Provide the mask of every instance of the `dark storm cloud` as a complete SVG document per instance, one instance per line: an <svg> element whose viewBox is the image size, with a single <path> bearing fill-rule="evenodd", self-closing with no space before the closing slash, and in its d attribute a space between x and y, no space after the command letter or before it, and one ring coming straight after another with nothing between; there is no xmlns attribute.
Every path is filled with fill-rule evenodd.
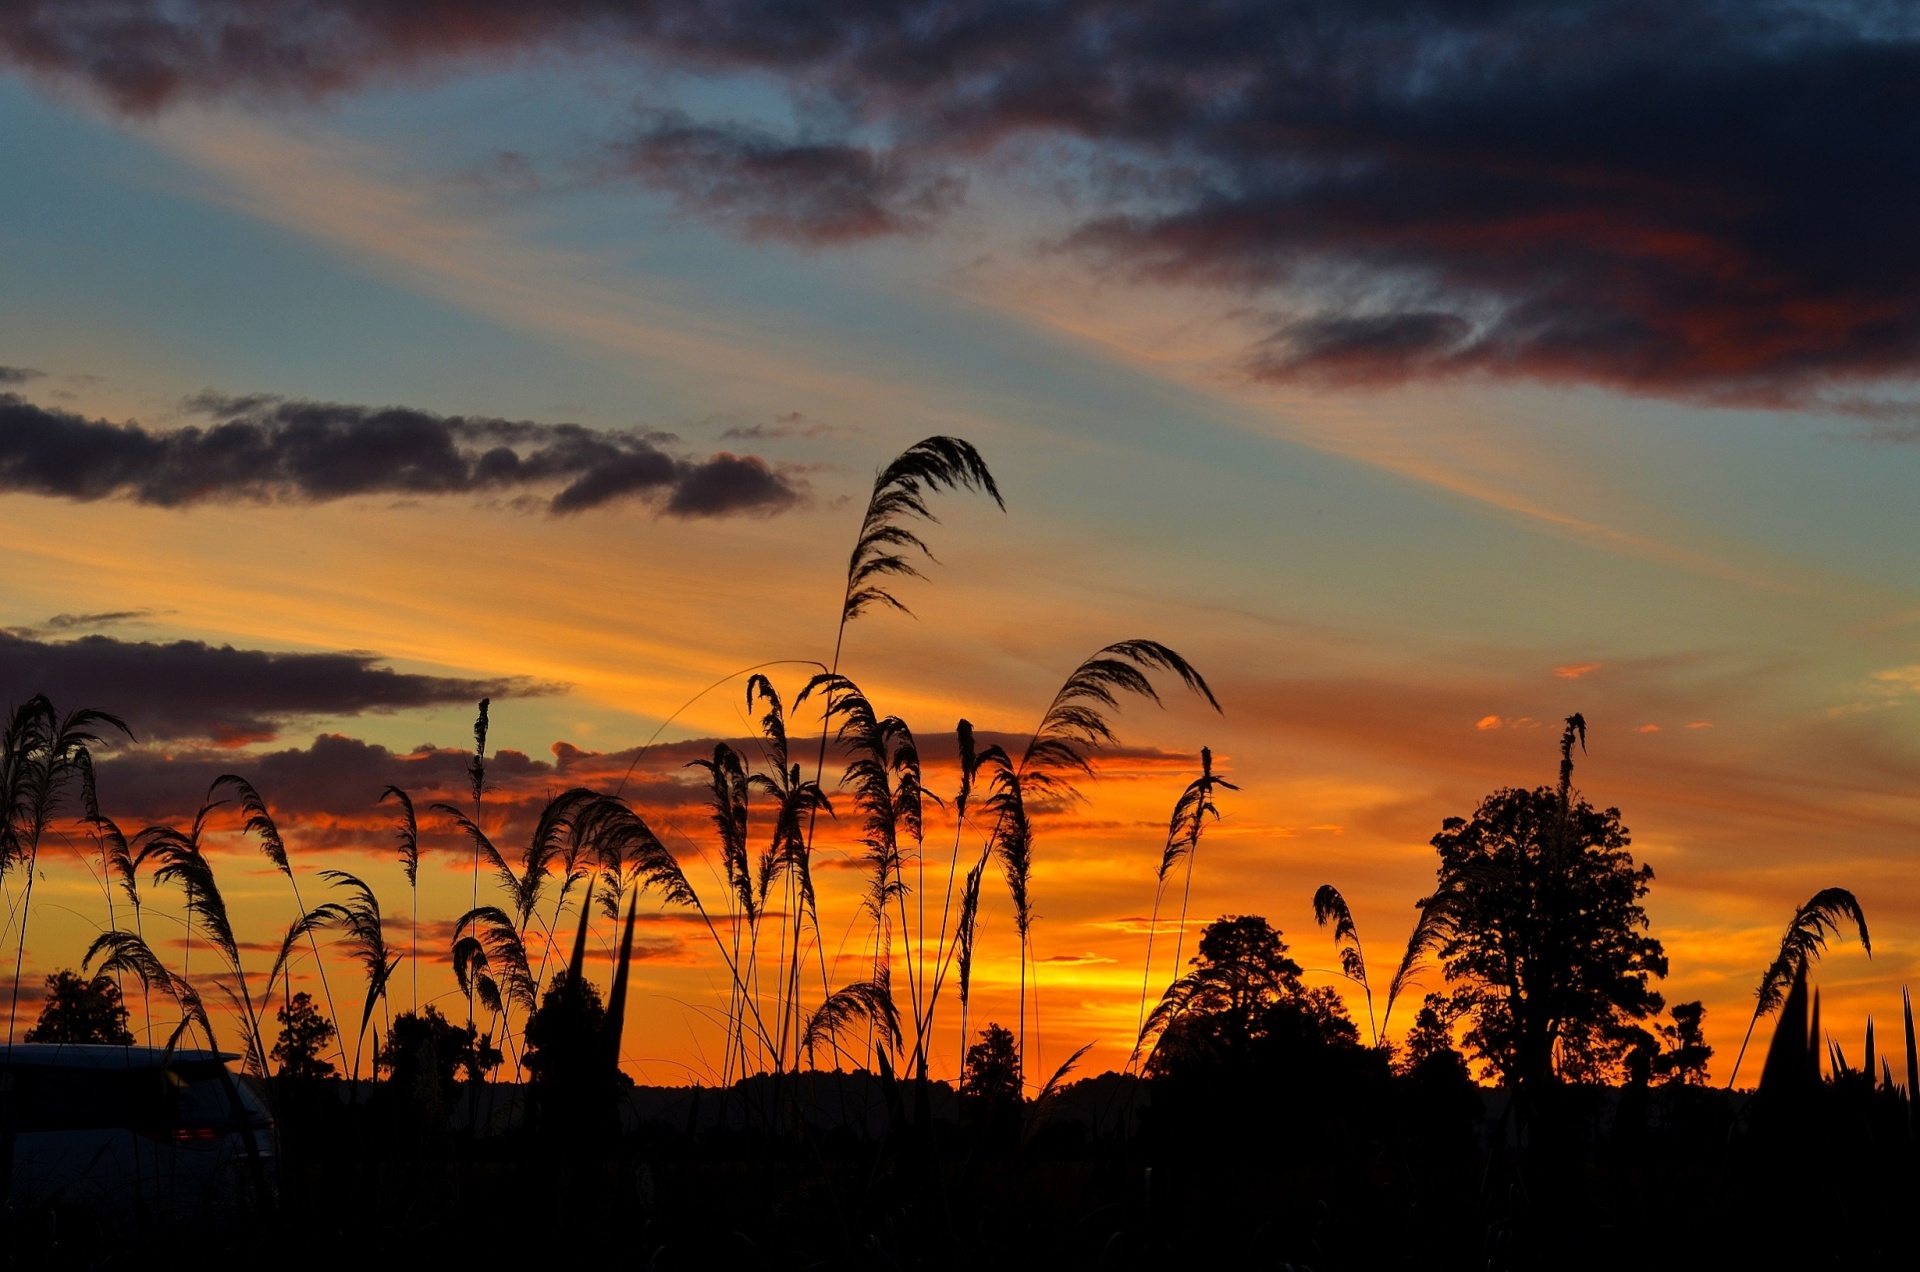
<svg viewBox="0 0 1920 1272"><path fill-rule="evenodd" d="M41 76L81 80L131 113L197 97L327 95L376 80L557 51L612 51L693 71L764 73L810 101L830 100L880 152L831 142L799 147L726 128L656 122L627 151L641 176L743 232L819 241L900 229L905 175L1024 156L1048 184L1073 186L1084 219L1064 241L1123 270L1252 294L1274 307L1273 334L1247 357L1255 376L1382 383L1467 372L1597 383L1654 393L1778 404L1804 401L1841 382L1911 377L1920 366L1920 257L1911 210L1920 191L1920 24L1897 4L1681 0L1228 0L1199 6L1179 0L882 0L852 7L748 0L438 0L126 0L110 5L21 0L0 10L0 57Z"/></svg>
<svg viewBox="0 0 1920 1272"><path fill-rule="evenodd" d="M786 142L759 131L735 125L699 125L674 111L652 117L611 151L617 168L652 187L671 193L682 210L734 228L746 238L783 240L806 245L825 245L926 229L960 199L965 184L951 176L918 174L907 158L853 145Z"/></svg>
<svg viewBox="0 0 1920 1272"><path fill-rule="evenodd" d="M68 641L44 641L0 631L0 703L17 703L42 692L64 711L93 705L123 717L141 741L196 738L231 744L271 739L290 721L303 718L349 716L554 692L556 687L520 680L472 680L403 673L379 665L379 656L365 653L293 653L235 649L196 641L146 642L91 635Z"/></svg>
<svg viewBox="0 0 1920 1272"><path fill-rule="evenodd" d="M323 501L362 495L413 496L522 491L560 486L547 505L553 514L575 513L634 496L652 502L673 516L775 512L796 502L802 494L795 482L756 458L721 453L699 461L662 450L663 437L554 424L443 416L416 410L290 401L271 397L224 398L205 395L192 404L215 423L166 431L100 421L30 403L15 394L0 393L0 490L88 501L117 496L169 508L233 499Z"/></svg>

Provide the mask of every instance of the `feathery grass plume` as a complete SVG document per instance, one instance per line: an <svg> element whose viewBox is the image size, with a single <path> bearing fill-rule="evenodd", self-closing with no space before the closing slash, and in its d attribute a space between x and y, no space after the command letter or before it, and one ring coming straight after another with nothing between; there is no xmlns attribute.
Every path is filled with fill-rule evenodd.
<svg viewBox="0 0 1920 1272"><path fill-rule="evenodd" d="M1565 718L1560 748L1561 756L1556 789L1559 815L1549 847L1549 860L1553 865L1542 881L1549 906L1559 906L1558 894L1564 870L1572 812L1571 797L1571 782L1574 768L1573 747L1577 738L1583 755L1586 751L1586 724L1583 714L1576 712Z"/></svg>
<svg viewBox="0 0 1920 1272"><path fill-rule="evenodd" d="M868 698L849 678L825 672L812 678L795 700L796 707L817 692L825 692L825 722L837 726L837 737L850 756L840 784L853 786L855 805L861 815L861 840L868 877L862 908L872 921L872 980L891 982L890 962L893 944L892 907L897 910L906 950L910 1001L916 1023L920 1018L918 984L906 914L902 845L903 835L918 850L924 833L923 804L930 796L923 788L917 744L908 725L897 716L879 717Z"/></svg>
<svg viewBox="0 0 1920 1272"><path fill-rule="evenodd" d="M748 678L745 689L746 709L752 712L759 698L765 705L759 720L766 766L774 776L753 772L746 778L749 789L757 789L772 796L778 802L783 802L789 788L798 782L797 768L789 772L788 743L782 702L770 679L757 672ZM783 875L780 847L781 828L776 817L776 829L759 861L757 886L761 905L765 906L775 879ZM785 872L787 894L783 915L793 911L793 880L790 872ZM745 828L743 817L742 836L744 842Z"/></svg>
<svg viewBox="0 0 1920 1272"><path fill-rule="evenodd" d="M1133 694L1164 705L1148 674L1154 670L1169 672L1219 712L1219 703L1201 674L1173 649L1152 640L1135 639L1111 643L1088 658L1070 675L1055 694L1023 754L1018 768L1029 785L1069 798L1078 796L1072 785L1074 777L1092 775L1090 753L1118 741L1106 713L1118 710L1120 694Z"/></svg>
<svg viewBox="0 0 1920 1272"><path fill-rule="evenodd" d="M949 943L949 926L953 918L953 891L957 879L961 844L966 830L967 814L979 768L978 748L971 722L962 717L957 723L955 731L959 777L953 805L955 826L948 873L940 909L940 922L934 950L934 973L931 985L926 988L923 1007L916 1020L916 1070L918 1077L924 1081L929 1059L928 1053L934 1015L953 951ZM925 887L920 891L921 913L919 928L924 937L925 928ZM963 1025L961 1050L964 1056L965 1029ZM969 947L968 958L970 974L971 951Z"/></svg>
<svg viewBox="0 0 1920 1272"><path fill-rule="evenodd" d="M621 872L630 883L660 892L665 903L705 911L676 858L638 814L616 796L596 795L574 813L580 820L602 866L611 872Z"/></svg>
<svg viewBox="0 0 1920 1272"><path fill-rule="evenodd" d="M711 759L700 759L689 762L686 767L703 769L708 775L708 795L711 819L719 836L722 861L731 903L737 916L750 928L757 925L760 899L750 861L748 843L749 809L749 786L745 765L737 751L725 743L716 743Z"/></svg>
<svg viewBox="0 0 1920 1272"><path fill-rule="evenodd" d="M414 804L409 794L397 786L389 785L382 792L379 802L384 803L391 799L399 804L399 815L396 833L399 857L410 891L411 932L410 945L413 1008L418 1010L418 925L419 921L417 876L420 850L418 824Z"/></svg>
<svg viewBox="0 0 1920 1272"><path fill-rule="evenodd" d="M132 731L117 716L88 708L61 717L45 695L36 695L14 710L0 739L0 880L13 868L25 871L25 884L18 906L16 957L9 1014L7 1045L11 1048L19 1002L20 983L41 840L58 813L69 785L78 784L83 820L99 816L90 746L104 744L101 728L112 728L133 740Z"/></svg>
<svg viewBox="0 0 1920 1272"><path fill-rule="evenodd" d="M436 802L429 810L443 815L472 839L478 856L483 856L495 872L500 886L512 899L518 930L522 932L539 916L539 903L546 886L553 861L564 854L573 831L572 820L605 796L577 786L548 799L524 850L521 869L517 873L482 829L457 806Z"/></svg>
<svg viewBox="0 0 1920 1272"><path fill-rule="evenodd" d="M968 1032L971 975L984 865L974 865L965 877L954 939L958 976L958 989L961 1007L960 1045L964 1056Z"/></svg>
<svg viewBox="0 0 1920 1272"><path fill-rule="evenodd" d="M339 870L326 870L319 873L330 885L347 893L348 900L337 903L334 921L343 933L343 943L349 955L361 965L368 984L351 1073L356 1082L364 1037L376 1003L386 999L388 981L402 956L390 953L385 940L380 908L377 897L366 883L351 873Z"/></svg>
<svg viewBox="0 0 1920 1272"><path fill-rule="evenodd" d="M119 928L113 900L113 885L117 882L133 912L135 934L144 934L137 871L129 844L123 832L113 820L100 814L84 819L93 831L101 859L104 890L106 894L109 921L107 930L112 931ZM150 991L143 988L142 999L149 1044L152 1026Z"/></svg>
<svg viewBox="0 0 1920 1272"><path fill-rule="evenodd" d="M483 698L478 702L476 719L473 727L474 751L469 764L469 775L471 796L477 809L482 801L484 791L485 759L489 726L490 698Z"/></svg>
<svg viewBox="0 0 1920 1272"><path fill-rule="evenodd" d="M1172 982L1149 1014L1137 1036L1130 1057L1130 1062L1150 1055L1167 1028L1186 1012L1195 997L1203 988L1190 972Z"/></svg>
<svg viewBox="0 0 1920 1272"><path fill-rule="evenodd" d="M986 464L971 444L955 437L930 436L898 455L876 478L849 563L840 621L842 636L846 625L876 603L904 613L912 612L889 590L890 579L922 577L912 554L936 560L924 541L906 523L913 520L937 521L925 501L935 491L965 489L987 493L1004 512L1005 503ZM840 643L837 639L834 665L837 669Z"/></svg>
<svg viewBox="0 0 1920 1272"><path fill-rule="evenodd" d="M1020 1147L1024 1149L1045 1124L1063 1081L1091 1049L1094 1043L1085 1043L1070 1055L1041 1086L1030 1104L1023 1122L1019 1140Z"/></svg>
<svg viewBox="0 0 1920 1272"><path fill-rule="evenodd" d="M906 889L903 873L902 836L918 847L924 834L923 801L936 798L924 789L917 745L909 726L897 716L879 717L868 699L850 679L835 675L816 675L796 699L796 706L818 689L826 692L828 721L838 720L838 739L851 753L841 784L853 786L855 806L861 814L861 839L870 881L862 904L874 923L876 977L891 951L889 905L902 906ZM906 923L904 908L899 916L904 930ZM909 975L913 972L909 948Z"/></svg>
<svg viewBox="0 0 1920 1272"><path fill-rule="evenodd" d="M913 554L936 561L928 545L911 526L912 521L938 522L927 502L931 493L966 490L987 494L1004 513L1006 504L990 471L976 449L964 439L935 434L900 452L876 477L849 560L832 659L824 671L838 674L848 624L875 605L911 613L892 591L893 580L922 577ZM831 721L823 716L814 783L822 782ZM813 916L824 993L827 987L828 970L816 912ZM809 811L806 835L809 853L819 809Z"/></svg>
<svg viewBox="0 0 1920 1272"><path fill-rule="evenodd" d="M830 994L806 1020L800 1039L800 1047L806 1052L810 1066L814 1066L815 1051L822 1038L829 1039L837 1055L843 1053L837 1041L839 1032L862 1020L878 1032L891 1049L897 1051L901 1044L898 1013L887 981L883 976L872 980L849 984Z"/></svg>
<svg viewBox="0 0 1920 1272"><path fill-rule="evenodd" d="M764 706L759 722L766 749L767 773L750 774L749 784L771 796L778 804L774 827L760 864L760 893L763 900L769 895L775 878L781 881L785 897L783 924L791 923L779 948L776 972L779 1026L781 1052L790 1033L797 1040L802 1028L799 982L802 957L801 943L806 922L813 923L816 942L820 941L816 894L811 869L811 831L819 813L835 814L818 781L802 781L800 765L792 762L783 705L770 679L757 673L746 682L746 706L752 712L759 701ZM830 723L823 719L823 740Z"/></svg>
<svg viewBox="0 0 1920 1272"><path fill-rule="evenodd" d="M218 776L210 786L207 795L207 803L213 803L215 795L224 787L232 787L239 800L242 812L247 816L242 831L257 837L262 852L290 881L294 881L285 842L261 795L245 778L237 774L229 773Z"/></svg>
<svg viewBox="0 0 1920 1272"><path fill-rule="evenodd" d="M589 924L594 883L589 879L597 871L597 855L590 847L589 834L578 809L566 817L565 832L554 855L559 865L559 881L551 918L542 922L547 938L536 983L544 983L547 969L554 950L554 942L567 899L577 886L587 882L587 893L581 900L581 925Z"/></svg>
<svg viewBox="0 0 1920 1272"><path fill-rule="evenodd" d="M485 786L485 755L489 723L490 697L484 697L479 701L473 730L474 748L468 769L473 810L472 823L477 829L482 813L482 804ZM475 910L480 907L478 887L484 836L474 836L474 852L471 875L471 905ZM469 993L469 1028L473 1026L472 999Z"/></svg>
<svg viewBox="0 0 1920 1272"><path fill-rule="evenodd" d="M113 820L102 814L85 819L92 828L99 846L104 874L111 880L117 881L133 911L137 930L140 920L141 902L138 889L137 871L129 844L123 832ZM113 916L109 892L109 931L118 928Z"/></svg>
<svg viewBox="0 0 1920 1272"><path fill-rule="evenodd" d="M1414 977L1425 958L1445 946L1455 933L1459 916L1463 877L1450 880L1432 895L1415 902L1421 913L1411 933L1402 958L1390 980L1380 1027L1380 1036L1385 1037L1396 1001L1414 981Z"/></svg>
<svg viewBox="0 0 1920 1272"><path fill-rule="evenodd" d="M159 863L152 876L156 884L178 882L184 887L188 914L197 920L210 943L225 958L239 990L238 998L245 1017L245 1028L253 1044L246 1061L249 1072L265 1075L267 1058L259 1043L259 1018L254 1008L238 942L210 861L199 846L208 814L220 804L210 803L201 809L189 834L167 826L151 827L138 836L140 864L152 859Z"/></svg>
<svg viewBox="0 0 1920 1272"><path fill-rule="evenodd" d="M747 802L751 796L745 762L729 744L716 742L712 759L694 759L684 767L707 770L707 806L720 842L720 865L726 874L733 947L732 966L745 969L728 1004L728 1064L736 1057L744 1068L747 1063L747 1037L740 997L755 994L762 891L773 884L766 871L756 880L747 842Z"/></svg>
<svg viewBox="0 0 1920 1272"><path fill-rule="evenodd" d="M263 798L248 780L237 774L228 773L217 777L209 787L206 798L209 807L217 806L214 796L228 786L238 798L245 819L242 832L257 837L262 852L287 879L299 914L307 913L295 873L291 869L287 845ZM309 930L308 937L330 1016L338 1017L331 994L330 979L313 932ZM343 1037L337 1037L343 1070L346 1066ZM270 982L263 1004L272 996Z"/></svg>
<svg viewBox="0 0 1920 1272"><path fill-rule="evenodd" d="M497 983L491 977L491 962L487 956L485 945L478 936L467 935L456 939L450 949L452 967L462 993L477 996L481 1004L498 1017L504 1010L504 1002Z"/></svg>
<svg viewBox="0 0 1920 1272"><path fill-rule="evenodd" d="M482 906L461 916L455 924L453 955L455 970L463 992L481 989L483 1003L498 1016L508 1017L515 1006L530 1014L537 1006L537 992L521 931L507 913L496 906Z"/></svg>
<svg viewBox="0 0 1920 1272"><path fill-rule="evenodd" d="M1840 937L1843 923L1850 921L1855 927L1863 949L1871 957L1870 937L1862 908L1850 890L1835 887L1821 890L1797 909L1784 934L1775 960L1766 970L1756 991L1756 1007L1728 1081L1731 1089L1758 1019L1777 1010L1791 981L1824 951L1829 936Z"/></svg>
<svg viewBox="0 0 1920 1272"><path fill-rule="evenodd" d="M398 858L410 888L417 888L417 875L420 851L418 823L414 804L409 794L395 785L388 785L382 792L379 802L395 801L399 808L395 835L398 847Z"/></svg>
<svg viewBox="0 0 1920 1272"><path fill-rule="evenodd" d="M1210 748L1204 746L1201 751L1202 773L1184 788L1171 815L1162 857L1157 870L1155 894L1151 915L1136 1031L1144 1027L1147 996L1151 978L1158 911L1163 903L1167 877L1174 865L1184 858L1186 866L1175 959L1176 975L1184 949L1184 928L1189 908L1193 866L1206 818L1209 814L1217 821L1220 815L1213 801L1213 792L1216 787L1232 790L1240 788L1214 775Z"/></svg>
<svg viewBox="0 0 1920 1272"><path fill-rule="evenodd" d="M294 948L302 939L310 939L317 930L338 921L339 906L333 903L323 903L293 921L289 926L267 976L262 998L262 1016L271 1005L274 982L285 976L283 984L286 999L290 1001L292 997L290 974Z"/></svg>
<svg viewBox="0 0 1920 1272"><path fill-rule="evenodd" d="M989 851L1000 858L1015 908L1021 959L1021 1057L1025 1074L1025 1001L1032 912L1028 895L1034 835L1026 807L1027 794L1070 800L1081 798L1074 780L1093 775L1090 753L1118 741L1107 713L1118 710L1120 694L1133 694L1164 705L1148 674L1155 670L1170 673L1220 712L1218 701L1200 673L1172 648L1151 640L1131 639L1107 645L1082 662L1055 693L1016 766L996 747L979 758L984 769L997 751L990 808L996 815L995 829L989 840Z"/></svg>
<svg viewBox="0 0 1920 1272"><path fill-rule="evenodd" d="M83 970L92 970L95 959L105 955L99 966L99 972L116 975L132 975L140 981L144 990L160 988L173 998L182 1014L181 1020L169 1038L165 1048L170 1052L190 1025L200 1029L210 1049L218 1050L218 1044L201 998L188 981L165 967L139 934L125 931L110 931L101 934L90 944L82 960Z"/></svg>
<svg viewBox="0 0 1920 1272"><path fill-rule="evenodd" d="M1343 975L1359 984L1365 994L1368 1006L1370 1027L1375 1047L1380 1046L1380 1033L1374 1018L1373 999L1367 976L1362 945L1349 906L1340 892L1332 884L1323 884L1313 896L1313 907L1316 924L1324 928L1331 921L1333 925L1333 936Z"/></svg>
<svg viewBox="0 0 1920 1272"><path fill-rule="evenodd" d="M994 745L980 756L981 768L992 771L986 809L994 814L994 828L987 841L986 853L999 863L1013 909L1020 963L1018 1031L1021 1043L1022 1073L1026 1072L1025 1036L1027 968L1031 951L1031 926L1034 917L1031 892L1033 829L1027 808L1025 776L1000 747Z"/></svg>
<svg viewBox="0 0 1920 1272"><path fill-rule="evenodd" d="M1569 806L1571 789L1570 785L1574 766L1572 750L1576 737L1583 755L1586 750L1586 724L1583 714L1576 712L1565 719L1561 745L1561 759L1557 787L1558 798L1563 808Z"/></svg>

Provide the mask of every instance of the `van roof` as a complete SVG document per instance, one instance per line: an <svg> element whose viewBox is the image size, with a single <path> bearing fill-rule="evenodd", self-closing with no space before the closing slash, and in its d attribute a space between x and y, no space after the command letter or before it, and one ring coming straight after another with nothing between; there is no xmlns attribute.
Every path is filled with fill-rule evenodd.
<svg viewBox="0 0 1920 1272"><path fill-rule="evenodd" d="M92 1069L153 1068L168 1064L214 1061L228 1061L239 1058L236 1054L179 1048L171 1051L160 1047L101 1044L0 1043L0 1068L29 1066Z"/></svg>

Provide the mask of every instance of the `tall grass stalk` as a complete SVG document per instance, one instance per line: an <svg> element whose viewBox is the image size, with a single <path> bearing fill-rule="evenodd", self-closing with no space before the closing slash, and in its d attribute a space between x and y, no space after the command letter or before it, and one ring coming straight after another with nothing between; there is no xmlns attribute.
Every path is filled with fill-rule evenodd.
<svg viewBox="0 0 1920 1272"><path fill-rule="evenodd" d="M379 902L372 890L358 877L341 870L328 870L320 873L333 887L347 893L347 900L332 904L330 916L343 934L343 942L350 957L361 964L367 983L367 991L359 1024L351 1072L352 1080L357 1085L365 1035L376 1003L386 1001L390 974L398 965L402 957L387 950Z"/></svg>
<svg viewBox="0 0 1920 1272"><path fill-rule="evenodd" d="M202 841L208 816L220 804L210 803L201 809L188 833L168 826L150 827L139 836L139 863L156 862L153 878L158 885L176 881L182 885L189 917L197 920L206 939L226 961L237 989L237 1004L243 1013L248 1071L264 1076L267 1070L266 1053L238 941L212 867L203 850Z"/></svg>
<svg viewBox="0 0 1920 1272"><path fill-rule="evenodd" d="M1318 888L1313 898L1313 909L1316 923L1323 928L1331 921L1334 927L1333 935L1342 975L1361 986L1366 999L1373 1044L1377 1049L1381 1043L1380 1028L1375 1019L1373 997L1367 975L1362 944L1350 908L1341 893L1330 883Z"/></svg>
<svg viewBox="0 0 1920 1272"><path fill-rule="evenodd" d="M934 492L967 490L987 494L1004 513L1006 504L985 461L967 440L938 434L920 441L902 452L876 476L848 564L832 656L825 673L831 677L839 673L847 628L852 621L876 606L908 614L912 611L893 593L893 581L922 577L917 560L936 561L929 547L913 527L914 522L938 523L927 502ZM823 706L814 784L822 784L829 734L833 726L831 694ZM816 944L820 951L823 994L827 987L828 971L816 910L813 918ZM818 809L809 812L805 837L810 857Z"/></svg>
<svg viewBox="0 0 1920 1272"><path fill-rule="evenodd" d="M1817 893L1797 909L1784 934L1776 958L1765 971L1755 992L1756 1006L1728 1080L1728 1089L1732 1089L1758 1019L1778 1009L1795 977L1802 975L1824 950L1829 936L1840 936L1843 922L1852 922L1863 948L1871 957L1871 944L1864 913L1852 892L1842 888L1827 888Z"/></svg>
<svg viewBox="0 0 1920 1272"><path fill-rule="evenodd" d="M0 742L0 876L16 870L24 872L25 882L18 908L16 955L9 1012L7 1044L10 1055L19 1006L20 985L41 841L56 817L70 784L78 783L85 818L99 816L90 746L104 743L98 728L116 729L132 741L132 732L121 719L100 710L84 709L61 718L45 695L37 695L13 711Z"/></svg>
<svg viewBox="0 0 1920 1272"><path fill-rule="evenodd" d="M308 913L291 867L288 848L264 800L250 782L238 775L229 773L216 778L209 788L206 799L209 807L219 806L214 797L221 789L230 787L239 800L246 819L242 830L257 837L262 852L287 879L295 902L296 914ZM338 1018L331 993L330 980L313 931L310 927L306 933L331 1018ZM343 1071L347 1064L343 1035L336 1034Z"/></svg>
<svg viewBox="0 0 1920 1272"><path fill-rule="evenodd" d="M485 753L489 728L490 698L482 698L477 705L476 719L473 728L474 749L469 764L469 782L473 811L471 820L476 827L481 824L483 817L483 797L485 786ZM476 837L472 865L471 910L479 910L479 879L481 859L481 841ZM471 990L468 994L469 1017L468 1024L470 1028L474 1026L473 997Z"/></svg>
<svg viewBox="0 0 1920 1272"><path fill-rule="evenodd" d="M419 1007L418 988L418 945L419 915L417 878L420 848L418 823L414 804L409 794L397 786L389 785L381 792L380 803L395 800L399 807L398 824L395 831L399 858L410 892L410 911L411 931L409 945L410 968L412 983L412 1008L417 1012Z"/></svg>
<svg viewBox="0 0 1920 1272"><path fill-rule="evenodd" d="M1187 919L1193 866L1206 818L1209 814L1217 821L1220 814L1212 799L1215 787L1237 791L1237 786L1213 775L1211 748L1203 747L1201 751L1201 774L1186 786L1177 800L1170 818L1162 855L1156 873L1156 885L1151 912L1135 1038L1145 1026L1146 1002L1150 985L1158 914L1162 904L1169 873L1183 858L1186 862L1179 930L1183 933ZM1183 941L1176 948L1175 973L1177 978L1183 946ZM1133 1055L1138 1055L1137 1041Z"/></svg>

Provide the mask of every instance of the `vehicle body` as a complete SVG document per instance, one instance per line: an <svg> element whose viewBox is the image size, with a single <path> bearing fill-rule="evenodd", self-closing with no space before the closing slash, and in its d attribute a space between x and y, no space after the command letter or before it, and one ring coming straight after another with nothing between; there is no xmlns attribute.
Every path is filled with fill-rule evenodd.
<svg viewBox="0 0 1920 1272"><path fill-rule="evenodd" d="M0 1043L0 1215L9 1220L54 1209L83 1212L112 1225L218 1220L272 1203L276 1195L277 1133L261 1090L227 1068L227 1054L136 1046Z"/></svg>

